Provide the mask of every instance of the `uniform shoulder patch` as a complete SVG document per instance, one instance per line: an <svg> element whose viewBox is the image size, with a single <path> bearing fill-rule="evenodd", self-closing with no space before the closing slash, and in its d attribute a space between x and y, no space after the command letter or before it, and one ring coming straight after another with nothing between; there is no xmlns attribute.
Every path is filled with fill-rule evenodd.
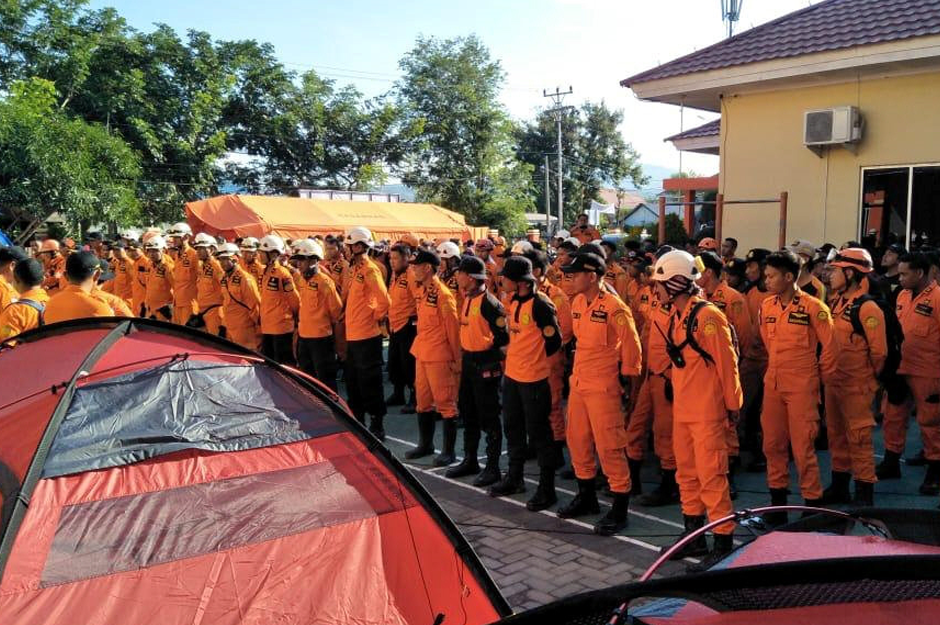
<svg viewBox="0 0 940 625"><path fill-rule="evenodd" d="M499 315L495 320L495 322L496 326L502 328L506 326L506 320L505 316Z"/></svg>
<svg viewBox="0 0 940 625"><path fill-rule="evenodd" d="M543 328L543 335L546 337L551 337L555 335L556 331L555 327L551 325L548 325Z"/></svg>
<svg viewBox="0 0 940 625"><path fill-rule="evenodd" d="M817 319L821 321L825 321L829 319L829 312L826 310L820 310L817 314Z"/></svg>
<svg viewBox="0 0 940 625"><path fill-rule="evenodd" d="M878 318L874 316L869 316L864 320L864 324L866 328L873 329L877 328L881 324Z"/></svg>
<svg viewBox="0 0 940 625"><path fill-rule="evenodd" d="M709 336L713 336L717 334L719 326L717 322L713 319L709 319L704 321L702 328L704 335Z"/></svg>

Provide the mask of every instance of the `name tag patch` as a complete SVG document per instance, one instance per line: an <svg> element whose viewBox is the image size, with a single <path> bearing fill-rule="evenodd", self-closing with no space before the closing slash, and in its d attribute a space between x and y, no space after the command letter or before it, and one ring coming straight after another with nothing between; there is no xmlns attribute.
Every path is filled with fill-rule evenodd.
<svg viewBox="0 0 940 625"><path fill-rule="evenodd" d="M608 312L599 310L595 310L591 312L590 320L593 322L606 323L608 318Z"/></svg>
<svg viewBox="0 0 940 625"><path fill-rule="evenodd" d="M809 314L804 312L790 312L788 318L788 323L793 324L807 326L809 325Z"/></svg>
<svg viewBox="0 0 940 625"><path fill-rule="evenodd" d="M925 316L932 316L934 309L933 307L926 303L922 302L915 306L915 313Z"/></svg>

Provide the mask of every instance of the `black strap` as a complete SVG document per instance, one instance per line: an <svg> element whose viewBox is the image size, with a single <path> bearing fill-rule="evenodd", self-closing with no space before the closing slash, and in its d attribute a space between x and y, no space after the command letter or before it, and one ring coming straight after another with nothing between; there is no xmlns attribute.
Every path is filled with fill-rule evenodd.
<svg viewBox="0 0 940 625"><path fill-rule="evenodd" d="M38 315L39 327L45 326L44 317L45 304L34 300L23 298L11 303L16 304L21 304L30 307L37 311Z"/></svg>

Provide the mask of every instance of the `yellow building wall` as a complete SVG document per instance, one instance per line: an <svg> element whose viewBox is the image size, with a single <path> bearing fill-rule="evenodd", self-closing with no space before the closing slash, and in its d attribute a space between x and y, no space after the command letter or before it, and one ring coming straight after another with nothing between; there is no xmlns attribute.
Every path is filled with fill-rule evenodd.
<svg viewBox="0 0 940 625"><path fill-rule="evenodd" d="M722 105L720 185L726 200L777 198L782 190L789 192L787 243L801 237L819 245L827 241L838 245L858 237L862 167L940 163L940 72L899 77L864 79L851 83L758 93L725 94ZM854 153L841 147L826 148L821 158L803 145L803 111L845 105L858 106L865 121L863 139ZM779 212L776 204L726 206L723 223L723 235L739 238L742 254L752 247L777 248Z"/></svg>

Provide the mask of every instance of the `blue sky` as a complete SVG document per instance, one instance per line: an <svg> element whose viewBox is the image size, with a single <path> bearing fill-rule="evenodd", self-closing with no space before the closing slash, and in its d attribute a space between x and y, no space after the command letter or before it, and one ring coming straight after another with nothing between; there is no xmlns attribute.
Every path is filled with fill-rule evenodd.
<svg viewBox="0 0 940 625"><path fill-rule="evenodd" d="M397 60L412 47L418 34L444 38L476 33L508 72L502 100L512 115L520 119L529 118L547 102L541 89L572 86L575 92L566 103L605 100L610 106L625 110L624 135L640 153L642 163L678 170L679 153L661 139L680 130L680 115L677 107L641 102L617 83L625 77L716 42L724 36L719 0L476 0L463 2L422 0L336 0L332 1L268 0L262 2L241 0L92 0L91 7L114 6L136 29L149 30L160 21L182 32L188 29L205 30L218 39L253 39L273 43L281 61L297 72L312 68L342 84L353 83L367 95L377 95L389 90L398 74ZM744 30L810 4L809 0L747 0L737 31ZM683 167L707 175L717 172L717 157L685 154ZM713 119L715 115L686 110L685 129Z"/></svg>

